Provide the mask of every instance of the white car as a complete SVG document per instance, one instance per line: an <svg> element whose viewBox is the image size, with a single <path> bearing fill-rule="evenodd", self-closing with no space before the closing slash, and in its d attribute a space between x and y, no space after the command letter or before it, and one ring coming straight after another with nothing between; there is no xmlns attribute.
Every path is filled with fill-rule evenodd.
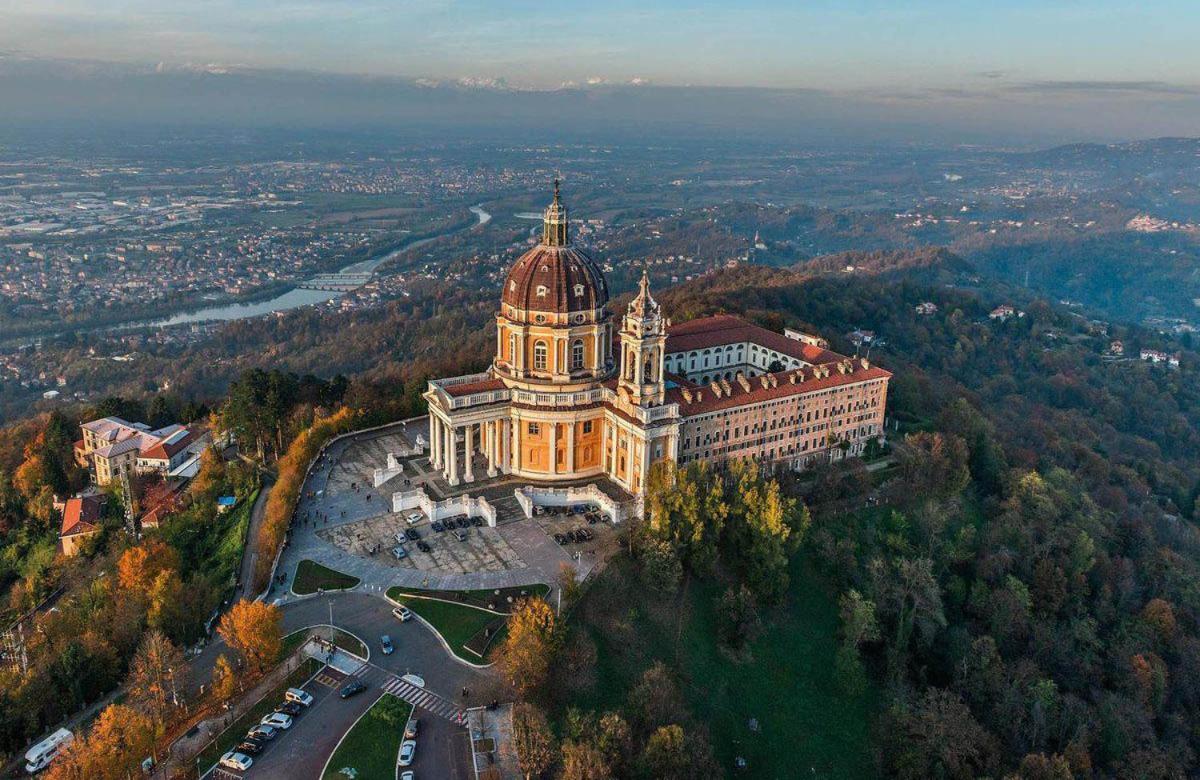
<svg viewBox="0 0 1200 780"><path fill-rule="evenodd" d="M402 622L407 622L412 619L413 615L410 609L404 606L400 606L392 610L392 615Z"/></svg>
<svg viewBox="0 0 1200 780"><path fill-rule="evenodd" d="M292 717L285 713L273 712L263 717L260 723L263 725L271 726L278 729L289 729L292 724Z"/></svg>
<svg viewBox="0 0 1200 780"><path fill-rule="evenodd" d="M400 774L400 780L415 780L415 775L413 771L409 770L404 772Z"/></svg>
<svg viewBox="0 0 1200 780"><path fill-rule="evenodd" d="M423 515L418 512L414 512L407 515L405 519L408 524L413 525L417 524L423 519Z"/></svg>
<svg viewBox="0 0 1200 780"><path fill-rule="evenodd" d="M414 760L416 747L416 742L412 740L407 740L402 743L399 754L398 764L401 766L410 766Z"/></svg>
<svg viewBox="0 0 1200 780"><path fill-rule="evenodd" d="M289 688L285 694L286 701L294 702L303 706L308 707L312 705L314 700L312 695L307 692L297 688Z"/></svg>
<svg viewBox="0 0 1200 780"><path fill-rule="evenodd" d="M398 560L402 559L407 557L407 553L405 549L400 546L396 546L392 551L393 556Z"/></svg>
<svg viewBox="0 0 1200 780"><path fill-rule="evenodd" d="M221 766L230 769L241 771L245 771L249 769L253 762L252 758L244 754L234 751L229 751L222 756L219 762Z"/></svg>

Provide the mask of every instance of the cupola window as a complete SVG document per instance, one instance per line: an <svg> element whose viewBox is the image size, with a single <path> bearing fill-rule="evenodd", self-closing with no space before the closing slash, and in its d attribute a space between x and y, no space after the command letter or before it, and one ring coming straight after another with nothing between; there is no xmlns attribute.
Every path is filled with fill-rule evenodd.
<svg viewBox="0 0 1200 780"><path fill-rule="evenodd" d="M545 297L548 293L548 288L543 285L539 285L536 289L536 295L539 297Z"/></svg>
<svg viewBox="0 0 1200 780"><path fill-rule="evenodd" d="M574 295L577 297L582 297L584 294L584 285L580 284L576 284L574 287Z"/></svg>

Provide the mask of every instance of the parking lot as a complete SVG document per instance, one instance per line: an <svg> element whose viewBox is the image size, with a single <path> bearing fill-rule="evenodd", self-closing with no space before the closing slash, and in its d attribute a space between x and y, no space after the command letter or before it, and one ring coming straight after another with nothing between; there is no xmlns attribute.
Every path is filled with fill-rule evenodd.
<svg viewBox="0 0 1200 780"><path fill-rule="evenodd" d="M581 505L574 507L536 507L534 520L542 531L551 538L567 553L591 556L611 552L617 544L617 530L607 518L598 511L598 507Z"/></svg>
<svg viewBox="0 0 1200 780"><path fill-rule="evenodd" d="M496 529L487 527L481 519L447 528L440 522L436 527L424 517L417 523L407 523L405 513L391 513L319 530L317 536L344 551L391 567L429 572L436 574L461 574L470 572L503 571L525 568L526 564ZM403 547L404 555L398 558L393 551L397 547ZM405 533L418 535L417 539L405 538Z"/></svg>
<svg viewBox="0 0 1200 780"><path fill-rule="evenodd" d="M307 766L312 755L325 747L328 752L344 732L370 704L369 697L361 696L342 701L336 694L346 675L330 667L325 667L301 688L313 698L311 705L302 708L292 718L291 727L277 731L274 737L264 741L259 752L250 756L253 762L248 770L242 771L218 765L203 777L213 780L242 780L242 778L295 777L297 768Z"/></svg>

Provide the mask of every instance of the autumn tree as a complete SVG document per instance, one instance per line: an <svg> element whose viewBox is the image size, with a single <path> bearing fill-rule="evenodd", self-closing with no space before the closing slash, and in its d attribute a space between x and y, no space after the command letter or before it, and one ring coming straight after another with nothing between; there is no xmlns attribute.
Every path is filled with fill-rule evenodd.
<svg viewBox="0 0 1200 780"><path fill-rule="evenodd" d="M540 689L547 679L552 661L559 644L559 639L554 612L540 596L520 600L509 619L507 636L500 650L500 665L505 678L514 688L522 699Z"/></svg>
<svg viewBox="0 0 1200 780"><path fill-rule="evenodd" d="M102 711L86 736L77 739L63 757L52 764L46 780L127 780L141 775L141 761L151 755L154 740L152 723L146 716L126 705L114 704L107 707Z"/></svg>
<svg viewBox="0 0 1200 780"><path fill-rule="evenodd" d="M545 714L535 705L525 702L518 702L512 708L512 737L518 760L519 768L527 780L541 776L553 763L555 753L552 733Z"/></svg>
<svg viewBox="0 0 1200 780"><path fill-rule="evenodd" d="M226 655L221 653L216 660L212 677L211 691L214 699L218 702L226 702L233 698L239 687L239 679L235 670Z"/></svg>
<svg viewBox="0 0 1200 780"><path fill-rule="evenodd" d="M562 745L562 773L559 780L610 780L613 776L602 753L595 745L585 742L569 740Z"/></svg>
<svg viewBox="0 0 1200 780"><path fill-rule="evenodd" d="M126 550L120 558L117 565L118 583L122 589L148 599L160 574L167 572L177 578L180 564L179 555L175 549L160 539L150 539Z"/></svg>
<svg viewBox="0 0 1200 780"><path fill-rule="evenodd" d="M234 604L222 619L218 631L227 644L239 655L252 675L261 674L278 661L282 642L282 613L277 607L257 601L242 600Z"/></svg>
<svg viewBox="0 0 1200 780"><path fill-rule="evenodd" d="M159 631L151 630L144 636L131 664L128 680L130 700L131 705L148 716L159 734L178 705L178 692L186 689L186 678L188 671L182 652Z"/></svg>

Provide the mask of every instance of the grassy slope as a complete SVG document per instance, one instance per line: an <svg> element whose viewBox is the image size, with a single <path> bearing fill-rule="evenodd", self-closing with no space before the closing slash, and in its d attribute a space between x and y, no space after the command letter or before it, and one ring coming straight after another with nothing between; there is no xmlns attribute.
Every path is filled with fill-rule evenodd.
<svg viewBox="0 0 1200 780"><path fill-rule="evenodd" d="M597 678L595 688L570 702L586 709L619 709L643 671L657 659L680 673L689 704L698 721L707 724L718 759L724 767L731 767L735 755L747 757L754 777L785 778L795 777L858 778L875 776L869 746L869 724L874 712L875 691L858 698L847 697L832 680L837 609L799 559L792 565L792 582L786 606L769 614L766 631L752 646L753 659L744 665L731 661L716 648L714 602L724 587L713 580L691 582L677 607L643 591L629 563L618 560L594 585L576 615L597 645ZM758 718L760 731L754 734L747 728L749 718ZM596 591L612 589L606 596Z"/></svg>
<svg viewBox="0 0 1200 780"><path fill-rule="evenodd" d="M457 656L473 663L480 663L480 658L463 649L463 645L473 636L497 617L495 614L471 607L446 602L408 596L393 589L388 592L389 597L406 606L433 626L441 635Z"/></svg>
<svg viewBox="0 0 1200 780"><path fill-rule="evenodd" d="M341 772L343 768L352 767L356 772L356 780L393 780L396 776L396 761L403 734L403 725L412 713L412 705L385 693L349 731L329 761L323 780L347 780L348 775Z"/></svg>
<svg viewBox="0 0 1200 780"><path fill-rule="evenodd" d="M315 593L320 589L328 590L341 590L353 588L361 581L357 578L332 569L310 560L304 559L298 565L292 588L293 592L299 595L304 595Z"/></svg>

